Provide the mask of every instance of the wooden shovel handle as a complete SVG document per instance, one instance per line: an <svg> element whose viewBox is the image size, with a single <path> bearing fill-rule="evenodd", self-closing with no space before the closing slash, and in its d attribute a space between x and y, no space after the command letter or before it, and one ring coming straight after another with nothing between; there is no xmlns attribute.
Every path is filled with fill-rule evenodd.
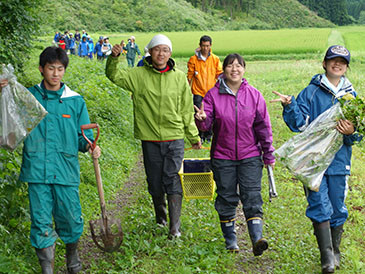
<svg viewBox="0 0 365 274"><path fill-rule="evenodd" d="M86 141L89 143L91 150L94 150L96 146L96 143L99 137L100 133L100 129L98 124L96 123L92 123L94 124L86 124L81 126L81 128L82 134ZM93 163L97 185L98 192L99 196L101 211L103 221L106 222L106 217L105 201L103 187L100 171L100 167L98 161L98 159L93 157ZM86 130L90 129L94 129L96 128L97 130L97 135L93 143L87 138L84 132Z"/></svg>
<svg viewBox="0 0 365 274"><path fill-rule="evenodd" d="M100 171L100 167L97 158L93 158L93 163L95 174L96 179L97 183L97 187L99 196L101 212L103 221L106 222L106 217L105 201L103 187Z"/></svg>

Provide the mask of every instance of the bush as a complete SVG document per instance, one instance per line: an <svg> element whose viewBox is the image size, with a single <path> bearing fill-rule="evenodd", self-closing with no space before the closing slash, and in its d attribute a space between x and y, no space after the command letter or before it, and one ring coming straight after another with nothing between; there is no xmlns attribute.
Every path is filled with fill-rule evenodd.
<svg viewBox="0 0 365 274"><path fill-rule="evenodd" d="M21 1L15 0L9 0L7 1L1 1L0 6L0 63L11 64L18 69L22 69L23 63L27 58L32 46L32 42L33 38L37 33L39 26L39 18L36 13L38 10L37 6L41 6L44 0L25 0Z"/></svg>

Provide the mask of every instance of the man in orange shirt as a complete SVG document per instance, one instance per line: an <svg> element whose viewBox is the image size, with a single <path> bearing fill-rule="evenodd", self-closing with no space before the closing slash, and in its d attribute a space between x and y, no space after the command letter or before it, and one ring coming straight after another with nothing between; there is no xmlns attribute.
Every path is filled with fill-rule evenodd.
<svg viewBox="0 0 365 274"><path fill-rule="evenodd" d="M213 88L219 75L222 73L222 65L220 61L218 56L214 55L211 50L212 42L211 37L205 35L200 38L199 48L195 51L195 55L190 58L188 62L188 73L187 77L193 94L194 105L200 108L203 98L209 89ZM204 132L199 132L202 142L207 141L208 143L211 141L212 131Z"/></svg>

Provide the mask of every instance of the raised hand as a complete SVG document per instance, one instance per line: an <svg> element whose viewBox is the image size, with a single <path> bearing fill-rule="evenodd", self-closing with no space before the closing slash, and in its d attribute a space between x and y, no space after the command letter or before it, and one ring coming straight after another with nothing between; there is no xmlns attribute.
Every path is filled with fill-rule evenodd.
<svg viewBox="0 0 365 274"><path fill-rule="evenodd" d="M194 104L194 107L196 111L195 118L200 121L204 121L206 118L207 117L205 112L204 109L204 104L202 101L200 109L196 106Z"/></svg>
<svg viewBox="0 0 365 274"><path fill-rule="evenodd" d="M270 100L270 103L277 102L281 102L283 106L289 105L291 103L292 97L293 96L288 95L284 95L276 91L273 91L271 92L279 96L279 98L277 99Z"/></svg>
<svg viewBox="0 0 365 274"><path fill-rule="evenodd" d="M115 57L119 56L123 49L123 45L124 41L123 39L121 42L121 44L116 44L112 47L112 51L111 55L114 57Z"/></svg>

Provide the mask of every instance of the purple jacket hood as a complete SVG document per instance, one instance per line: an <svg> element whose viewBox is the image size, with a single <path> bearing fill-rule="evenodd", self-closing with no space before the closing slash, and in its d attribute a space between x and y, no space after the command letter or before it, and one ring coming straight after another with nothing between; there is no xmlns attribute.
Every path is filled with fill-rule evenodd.
<svg viewBox="0 0 365 274"><path fill-rule="evenodd" d="M272 145L273 138L269 114L267 110L266 103L261 93L256 89L248 84L247 80L243 79L242 83L236 95L229 93L225 84L223 83L224 79L219 79L213 88L208 91L203 100L207 119L203 121L196 120L196 124L201 131L206 131L213 127L213 137L211 151L211 158L234 160L240 160L262 155L263 160L265 164L270 164L275 162L275 158L273 155L274 149Z"/></svg>

